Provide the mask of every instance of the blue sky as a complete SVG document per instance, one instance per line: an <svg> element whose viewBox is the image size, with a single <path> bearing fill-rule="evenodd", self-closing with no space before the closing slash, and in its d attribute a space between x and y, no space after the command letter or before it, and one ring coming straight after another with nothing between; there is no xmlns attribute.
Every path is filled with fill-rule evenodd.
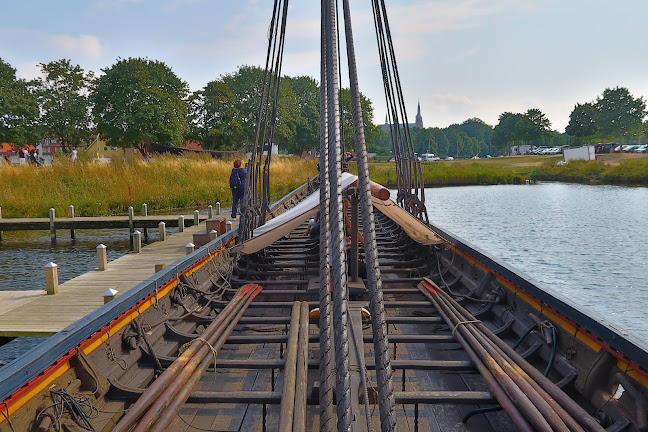
<svg viewBox="0 0 648 432"><path fill-rule="evenodd" d="M521 112L537 107L547 115L554 129L563 132L575 103L591 102L608 87L625 86L636 97L648 97L648 57L645 42L648 38L648 2L637 0L600 1L596 0L388 0L387 4L409 117L412 122L420 99L424 125L444 127L476 116L493 126L503 111ZM115 63L117 58L142 57L163 61L194 90L244 64L263 65L266 47L266 34L272 7L271 0L62 0L58 2L37 0L9 1L0 2L0 57L17 69L19 77L32 78L39 74L38 64L65 58L97 73ZM284 74L319 76L319 1L292 1L289 10ZM369 0L351 0L361 91L374 102L374 122L383 123L385 115L385 105Z"/></svg>

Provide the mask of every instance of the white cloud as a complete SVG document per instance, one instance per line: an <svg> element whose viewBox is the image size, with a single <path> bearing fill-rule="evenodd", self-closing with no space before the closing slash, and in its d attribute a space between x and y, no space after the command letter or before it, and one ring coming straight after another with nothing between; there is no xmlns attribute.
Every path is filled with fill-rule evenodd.
<svg viewBox="0 0 648 432"><path fill-rule="evenodd" d="M23 79L27 80L31 80L43 77L43 75L40 67L40 63L36 62L27 62L23 63L20 63L14 66L17 72L16 73L17 77Z"/></svg>
<svg viewBox="0 0 648 432"><path fill-rule="evenodd" d="M80 35L79 37L75 37L68 35L49 35L49 41L50 45L68 55L74 57L83 57L98 58L102 56L104 49L98 37L91 35Z"/></svg>

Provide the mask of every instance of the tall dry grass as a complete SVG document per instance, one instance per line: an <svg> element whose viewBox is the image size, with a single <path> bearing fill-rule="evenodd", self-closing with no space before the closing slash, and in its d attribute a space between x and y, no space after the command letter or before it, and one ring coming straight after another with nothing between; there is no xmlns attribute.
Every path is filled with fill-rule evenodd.
<svg viewBox="0 0 648 432"><path fill-rule="evenodd" d="M154 157L148 162L133 157L106 163L86 162L82 161L74 163L63 159L56 159L52 166L0 166L0 205L3 217L47 217L49 208L55 208L57 215L67 215L69 204L75 205L76 216L90 216L124 214L131 205L139 212L142 203L147 203L150 210L202 207L219 202L224 206L231 205L231 192L229 186L229 177L234 160L217 160L205 155L188 155L183 157L165 156ZM282 196L316 174L315 162L302 162L299 158L275 158L272 163L271 174L271 194L275 199Z"/></svg>

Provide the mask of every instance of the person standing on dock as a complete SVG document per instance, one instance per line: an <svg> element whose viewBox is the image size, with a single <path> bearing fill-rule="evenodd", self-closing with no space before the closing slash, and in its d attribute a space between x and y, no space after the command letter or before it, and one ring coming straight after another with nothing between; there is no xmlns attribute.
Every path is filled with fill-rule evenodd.
<svg viewBox="0 0 648 432"><path fill-rule="evenodd" d="M241 167L242 163L241 159L236 159L233 164L234 168L232 170L230 177L230 187L232 191L232 212L231 216L234 220L237 216L237 209L239 204L242 200L244 195L247 175L247 169Z"/></svg>

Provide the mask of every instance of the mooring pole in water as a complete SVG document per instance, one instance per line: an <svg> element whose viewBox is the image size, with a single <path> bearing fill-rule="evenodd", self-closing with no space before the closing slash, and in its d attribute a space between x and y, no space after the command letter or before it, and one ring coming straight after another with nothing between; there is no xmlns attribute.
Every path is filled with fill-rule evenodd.
<svg viewBox="0 0 648 432"><path fill-rule="evenodd" d="M166 240L166 236L165 223L161 221L158 225L159 233L159 239L160 241L164 241Z"/></svg>
<svg viewBox="0 0 648 432"><path fill-rule="evenodd" d="M197 210L195 210L193 214L194 216L194 225L198 225L199 223L199 211Z"/></svg>
<svg viewBox="0 0 648 432"><path fill-rule="evenodd" d="M98 269L99 271L103 271L107 269L107 247L103 244L99 244L96 249L97 253L97 257Z"/></svg>
<svg viewBox="0 0 648 432"><path fill-rule="evenodd" d="M74 205L69 205L69 216L70 218L74 218L75 216L75 212ZM72 240L76 239L75 238L75 231L73 227L71 230L70 228L70 235Z"/></svg>
<svg viewBox="0 0 648 432"><path fill-rule="evenodd" d="M216 205L216 215L220 215L221 213L221 206L220 202L217 202Z"/></svg>
<svg viewBox="0 0 648 432"><path fill-rule="evenodd" d="M185 216L182 215L178 216L178 232L184 232L184 217Z"/></svg>
<svg viewBox="0 0 648 432"><path fill-rule="evenodd" d="M185 246L187 255L193 252L194 252L195 246L194 244L190 242Z"/></svg>
<svg viewBox="0 0 648 432"><path fill-rule="evenodd" d="M51 262L46 264L45 269L46 291L48 295L54 295L58 293L58 279L57 264Z"/></svg>
<svg viewBox="0 0 648 432"><path fill-rule="evenodd" d="M55 218L55 211L54 207L49 209L50 229L50 236L52 244L56 244L56 232L54 220Z"/></svg>
<svg viewBox="0 0 648 432"><path fill-rule="evenodd" d="M134 223L134 209L131 205L129 208L128 206L129 227L130 251L131 250L133 250L133 243Z"/></svg>
<svg viewBox="0 0 648 432"><path fill-rule="evenodd" d="M137 230L135 230L132 237L133 237L133 252L136 253L141 253L142 245L142 237L141 233Z"/></svg>
<svg viewBox="0 0 648 432"><path fill-rule="evenodd" d="M208 213L208 219L211 219L213 216L213 206L210 204L207 209Z"/></svg>
<svg viewBox="0 0 648 432"><path fill-rule="evenodd" d="M148 208L146 203L143 203L142 206L142 215L144 216L148 216ZM145 226L144 231L144 237L147 241L148 239L148 230Z"/></svg>

